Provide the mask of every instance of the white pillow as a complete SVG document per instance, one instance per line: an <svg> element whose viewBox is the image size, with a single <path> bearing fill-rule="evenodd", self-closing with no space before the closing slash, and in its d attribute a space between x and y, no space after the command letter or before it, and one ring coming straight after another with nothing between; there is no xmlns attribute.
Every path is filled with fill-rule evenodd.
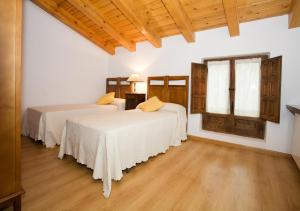
<svg viewBox="0 0 300 211"><path fill-rule="evenodd" d="M187 116L185 107L181 105L172 103L165 103L165 105L161 108L158 111L158 112L163 111L171 112L176 114L177 116L177 127L178 137L182 140L186 140L187 138Z"/></svg>
<svg viewBox="0 0 300 211"><path fill-rule="evenodd" d="M110 104L116 105L120 111L125 110L125 99L119 98L114 98L114 101Z"/></svg>
<svg viewBox="0 0 300 211"><path fill-rule="evenodd" d="M186 110L184 106L178 104L172 103L165 103L165 104L162 108L158 109L162 111L179 112L183 112L186 113Z"/></svg>

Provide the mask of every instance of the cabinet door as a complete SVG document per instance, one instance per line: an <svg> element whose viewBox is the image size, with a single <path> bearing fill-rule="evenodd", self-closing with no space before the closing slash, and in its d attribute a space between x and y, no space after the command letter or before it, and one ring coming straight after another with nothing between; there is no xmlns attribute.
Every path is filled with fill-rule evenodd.
<svg viewBox="0 0 300 211"><path fill-rule="evenodd" d="M295 114L294 132L293 136L292 151L292 155L298 167L300 168L300 116L299 114Z"/></svg>
<svg viewBox="0 0 300 211"><path fill-rule="evenodd" d="M19 114L20 106L20 86L19 88L20 81L21 59L21 38L22 0L0 0L0 49L0 68L1 72L0 79L0 118L1 116L0 126L0 199L21 190L20 179L20 123L19 119L20 113Z"/></svg>

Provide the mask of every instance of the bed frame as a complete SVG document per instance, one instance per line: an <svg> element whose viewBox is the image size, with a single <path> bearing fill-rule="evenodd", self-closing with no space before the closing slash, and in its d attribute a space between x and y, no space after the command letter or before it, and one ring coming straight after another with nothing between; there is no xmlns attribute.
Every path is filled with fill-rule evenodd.
<svg viewBox="0 0 300 211"><path fill-rule="evenodd" d="M189 80L189 76L149 76L147 83L147 98L152 98L150 97L157 96L161 100L165 102L175 103L179 104L183 106L188 110L188 102ZM125 98L125 92L131 92L132 88L129 82L127 82L128 77L117 77L113 78L106 78L106 93L111 92L115 92L115 97L120 98Z"/></svg>
<svg viewBox="0 0 300 211"><path fill-rule="evenodd" d="M185 107L187 112L188 110L188 100L189 80L189 76L150 76L152 77L148 77L147 88L147 98L152 98L150 97L156 96L161 100L165 102L167 102L179 104Z"/></svg>
<svg viewBox="0 0 300 211"><path fill-rule="evenodd" d="M115 92L115 97L117 98L121 98L125 99L125 93L127 92L131 92L131 87L130 82L127 82L128 77L116 77L114 78L107 78L106 81L106 93L113 92Z"/></svg>

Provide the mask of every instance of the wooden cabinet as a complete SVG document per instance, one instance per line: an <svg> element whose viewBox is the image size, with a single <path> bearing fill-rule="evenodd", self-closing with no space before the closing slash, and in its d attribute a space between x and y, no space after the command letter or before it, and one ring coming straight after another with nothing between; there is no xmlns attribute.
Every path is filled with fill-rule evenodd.
<svg viewBox="0 0 300 211"><path fill-rule="evenodd" d="M1 72L0 83L0 91L1 95L0 102L0 115L1 119L0 124L0 201L0 209L13 205L15 210L21 210L21 196L22 192L21 183L20 152L21 148L20 143L20 89L21 67L21 47L22 11L22 0L14 0L4 1L0 0L0 5L0 56L0 68Z"/></svg>
<svg viewBox="0 0 300 211"><path fill-rule="evenodd" d="M292 144L292 156L296 163L299 169L300 169L300 105L296 106L287 106L288 109L295 115L294 122L294 128Z"/></svg>
<svg viewBox="0 0 300 211"><path fill-rule="evenodd" d="M292 145L292 155L299 169L300 169L300 114L295 114L295 118L294 129Z"/></svg>
<svg viewBox="0 0 300 211"><path fill-rule="evenodd" d="M146 94L142 93L127 93L125 94L126 102L125 108L126 110L135 109L138 104L144 102L146 98Z"/></svg>

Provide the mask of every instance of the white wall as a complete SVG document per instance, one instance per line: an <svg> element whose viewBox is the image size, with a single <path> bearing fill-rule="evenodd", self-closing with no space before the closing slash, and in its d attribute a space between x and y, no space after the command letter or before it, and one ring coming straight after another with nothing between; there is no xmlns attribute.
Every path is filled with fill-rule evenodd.
<svg viewBox="0 0 300 211"><path fill-rule="evenodd" d="M201 62L203 58L266 52L270 52L272 56L283 55L282 95L281 106L281 124L267 123L266 140L261 140L217 133L201 130L201 115L189 115L189 122L188 133L194 135L241 144L284 152L291 152L291 137L293 117L285 108L285 104L300 104L300 85L299 81L300 75L299 65L300 29L287 30L287 16L284 16L246 23L240 25L241 36L230 38L226 27L197 33L195 43L188 44L181 35L163 39L163 48L156 49L147 42L137 44L137 52L131 53L123 48L118 48L115 56L111 56L45 12L28 0L24 0L24 8L23 91L22 106L23 110L29 106L40 105L94 102L99 96L105 92L105 77L110 76L127 76L134 72L138 72L143 75L190 75L190 68L191 62Z"/></svg>
<svg viewBox="0 0 300 211"><path fill-rule="evenodd" d="M41 105L66 104L71 103L81 103L94 102L101 95L105 92L105 81L107 74L107 68L109 55L98 47L50 15L28 0L24 0L24 4L23 59L23 91L22 106L24 111L28 106Z"/></svg>
<svg viewBox="0 0 300 211"><path fill-rule="evenodd" d="M246 23L240 25L241 36L230 38L226 27L222 28L200 32L196 34L196 42L188 45L182 36L175 36L168 38L164 38L162 48L156 49L146 42L137 45L137 51L133 53L129 53L126 49L118 48L116 55L109 59L109 76L127 76L134 72L139 72L144 75L190 75L190 71L191 62L201 62L203 58L257 53L266 52L270 52L272 57L282 55L283 59L282 86L281 113L281 120L280 124L267 123L266 136L265 140L262 140L206 131L201 129L201 115L189 115L188 130L188 134L204 137L250 146L284 152L291 152L292 116L285 107L286 104L300 104L300 61L299 57L300 41L300 29L289 30L287 26L288 19L287 16L283 16Z"/></svg>

